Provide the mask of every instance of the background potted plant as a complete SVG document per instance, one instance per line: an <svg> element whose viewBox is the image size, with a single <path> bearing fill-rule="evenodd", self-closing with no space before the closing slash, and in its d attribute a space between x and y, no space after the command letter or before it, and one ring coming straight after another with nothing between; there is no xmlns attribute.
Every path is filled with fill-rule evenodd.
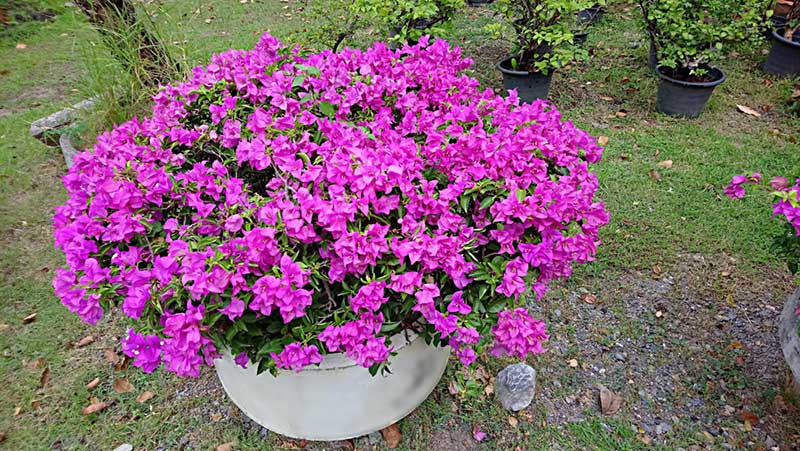
<svg viewBox="0 0 800 451"><path fill-rule="evenodd" d="M653 56L658 60L657 73L660 79L656 109L665 114L690 118L700 116L715 87L725 82L725 74L722 69L711 65L718 54L732 43L755 40L759 38L758 30L768 3L766 0L707 0L699 1L667 0L638 0L645 22L646 30L651 39Z"/></svg>
<svg viewBox="0 0 800 451"><path fill-rule="evenodd" d="M588 58L588 52L574 44L573 34L569 27L571 19L581 10L594 5L595 1L583 0L498 0L495 4L495 9L502 18L504 23L490 24L487 28L498 36L508 35L513 31L511 55L500 62L497 66L503 76L505 90L516 89L519 97L526 102L547 98L554 71L573 61Z"/></svg>
<svg viewBox="0 0 800 451"><path fill-rule="evenodd" d="M746 193L745 187L749 185L770 190L774 195L773 216L783 217L784 221L784 232L774 237L773 249L786 261L787 267L792 274L797 274L800 269L800 199L798 195L800 191L800 179L791 180L785 177L774 177L767 185L759 172L748 175L740 175L733 177L729 184L725 189L725 194L732 199L736 199L744 197ZM792 372L795 386L800 388L800 287L786 301L780 317L779 338L785 359Z"/></svg>
<svg viewBox="0 0 800 451"><path fill-rule="evenodd" d="M422 35L442 35L457 11L464 6L464 2L460 0L356 0L354 4L357 11L366 16L372 18L383 34L396 44L404 42L415 43Z"/></svg>
<svg viewBox="0 0 800 451"><path fill-rule="evenodd" d="M189 81L165 87L155 96L152 117L130 120L101 135L92 149L78 155L63 181L69 197L53 216L56 245L66 254L66 266L57 271L52 285L63 304L89 324L98 322L108 310L119 309L131 326L121 344L132 364L149 373L160 367L184 377L198 376L202 367L213 363L228 395L246 414L269 429L293 437L330 440L363 435L393 423L414 409L436 385L451 351L467 366L482 353L520 358L541 352L546 327L526 310L528 289L541 298L550 280L570 276L572 265L591 260L599 243L598 229L609 220L603 204L594 198L599 183L586 164L599 161L602 151L593 138L562 119L558 110L543 104L528 105L496 96L462 73L470 64L455 47L423 37L418 44L392 52L381 42L366 50L311 53L264 35L253 51L232 50L213 56L208 66L195 68Z"/></svg>
<svg viewBox="0 0 800 451"><path fill-rule="evenodd" d="M800 1L793 4L789 10L785 19L782 24L778 23L771 33L773 44L767 60L764 65L764 70L769 73L779 75L793 75L800 74Z"/></svg>
<svg viewBox="0 0 800 451"><path fill-rule="evenodd" d="M577 15L574 18L574 23L569 27L573 35L573 43L577 45L583 45L586 41L588 37L588 28L601 19L604 9L605 1L598 3L587 9L579 11Z"/></svg>

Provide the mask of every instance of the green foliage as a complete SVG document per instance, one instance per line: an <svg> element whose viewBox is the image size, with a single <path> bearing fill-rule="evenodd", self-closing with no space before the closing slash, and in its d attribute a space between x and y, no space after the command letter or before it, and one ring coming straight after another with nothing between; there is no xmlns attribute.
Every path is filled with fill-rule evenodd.
<svg viewBox="0 0 800 451"><path fill-rule="evenodd" d="M414 42L424 35L439 35L445 32L456 12L465 5L463 0L357 0L352 3L357 12L363 16L369 18L378 28L382 35L396 43L408 41Z"/></svg>
<svg viewBox="0 0 800 451"><path fill-rule="evenodd" d="M329 48L336 51L359 31L369 25L369 17L362 12L361 1L343 0L316 0L307 3L302 10L304 19L317 25L295 33L295 38L312 47L319 48Z"/></svg>
<svg viewBox="0 0 800 451"><path fill-rule="evenodd" d="M422 35L441 35L447 32L454 14L465 4L462 0L322 0L311 2L303 10L306 20L319 24L296 35L310 46L328 48L337 51L344 43L352 40L362 30L372 27L380 39L385 39L396 44L407 41L414 44Z"/></svg>
<svg viewBox="0 0 800 451"><path fill-rule="evenodd" d="M569 26L574 23L578 11L600 4L605 4L605 1L587 0L498 0L494 6L496 13L504 19L504 23L487 25L487 29L497 37L506 36L512 31L514 46L511 54L518 55L517 66L525 71L546 73L563 66L574 60L588 59L588 52L574 45L572 33Z"/></svg>
<svg viewBox="0 0 800 451"><path fill-rule="evenodd" d="M655 44L660 65L695 75L703 75L703 68L711 63L720 52L733 43L755 43L761 39L760 29L771 0L637 0L645 20L646 30Z"/></svg>

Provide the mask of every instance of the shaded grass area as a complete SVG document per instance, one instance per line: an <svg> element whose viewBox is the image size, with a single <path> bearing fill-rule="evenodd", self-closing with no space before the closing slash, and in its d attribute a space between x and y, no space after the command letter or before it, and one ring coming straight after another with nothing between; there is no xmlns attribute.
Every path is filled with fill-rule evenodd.
<svg viewBox="0 0 800 451"><path fill-rule="evenodd" d="M286 449L297 444L259 430L228 404L209 371L198 381L183 382L164 372L146 376L136 371L116 372L104 358L104 349L116 347L123 323L109 317L93 328L83 325L55 301L49 282L62 257L52 247L49 224L52 207L65 199L59 178L64 169L59 150L42 145L27 135L31 121L81 100L84 70L79 58L94 38L75 9L54 1L40 3L58 14L51 21L22 23L0 37L0 86L0 325L0 377L0 431L9 435L1 449L112 449L127 441L140 449L209 449L234 440L238 449ZM733 174L758 170L768 175L790 173L798 164L796 139L800 134L800 120L787 116L782 106L793 82L768 78L753 67L763 58L762 49L741 49L721 62L730 79L714 95L705 115L694 121L674 120L652 112L657 81L645 66L644 37L634 31L635 12L616 5L601 23L591 29L588 45L595 50L593 61L564 69L555 78L552 98L568 119L596 134L610 137L604 161L596 167L601 183L601 195L612 214L612 222L605 230L597 263L581 268L574 279L549 297L542 315L559 325L564 320L552 312L571 301L569 292L582 289L597 293L623 273L639 269L648 274L656 264L666 272L690 253L721 259L734 257L731 271L743 277L770 277L781 264L770 255L768 233L780 230L780 223L769 216L768 194L759 193L737 204L721 197L721 188ZM457 375L452 367L434 395L400 425L405 438L401 449L454 449L459 440L471 444L471 426L478 423L491 437L479 449L646 449L629 411L608 419L589 409L583 419L564 425L547 423L547 411L537 404L514 421L487 395L452 395L446 386ZM212 53L230 48L250 48L264 30L284 38L308 25L297 20L297 2L234 2L168 1L156 19L175 24L174 39L186 42L192 62L201 63ZM489 38L480 27L493 19L483 10L466 9L449 37L477 61L473 72L487 87L500 88L499 77L492 66L508 47ZM610 346L619 339L650 334L655 342L668 338L668 330L650 328L644 319L627 321L631 314L624 303L612 296L605 300L619 325L616 332L601 332L591 339ZM571 340L563 351L534 363L536 367L562 366L565 358L583 359L587 351L574 343L582 327L573 323L555 327L554 340ZM678 430L664 450L698 443L698 425ZM715 377L736 366L725 360L692 363ZM87 416L78 414L94 397L113 403L105 411ZM113 378L125 375L136 388L135 393L116 394L112 386ZM772 107L759 119L736 112L736 104ZM563 379L565 397L586 382L578 377ZM96 341L83 349L70 346L89 333ZM145 389L157 394L152 400L140 404L134 398ZM721 286L708 295L721 303L729 291ZM43 365L50 367L51 382L39 388ZM486 362L488 372L495 373L505 362ZM84 386L97 376L102 383L92 392ZM23 324L21 319L36 312L35 322ZM657 165L667 159L674 163L669 169ZM650 170L659 172L660 182L651 177ZM545 371L541 383L552 382Z"/></svg>

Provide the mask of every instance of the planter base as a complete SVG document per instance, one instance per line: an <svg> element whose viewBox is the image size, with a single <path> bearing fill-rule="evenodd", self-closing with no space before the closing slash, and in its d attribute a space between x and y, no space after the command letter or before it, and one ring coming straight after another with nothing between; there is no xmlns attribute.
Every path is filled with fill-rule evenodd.
<svg viewBox="0 0 800 451"><path fill-rule="evenodd" d="M763 67L765 72L776 75L793 75L800 74L800 43L795 42L788 40L782 36L783 29L772 32L773 42L768 58Z"/></svg>
<svg viewBox="0 0 800 451"><path fill-rule="evenodd" d="M785 359L792 372L795 387L800 386L800 337L798 334L798 328L800 325L800 317L794 312L800 302L800 288L798 288L786 302L780 318L779 335L779 339Z"/></svg>
<svg viewBox="0 0 800 451"><path fill-rule="evenodd" d="M392 337L392 345L398 353L391 360L391 374L371 376L367 369L358 366L341 354L328 354L319 366L311 366L298 373L283 370L276 378L267 372L257 376L255 365L250 365L244 369L235 364L229 354L214 362L217 373L228 396L247 416L271 431L292 438L323 441L342 440L369 434L395 423L410 413L426 399L441 378L449 359L450 347L431 347L414 334L409 333L409 340L403 334Z"/></svg>
<svg viewBox="0 0 800 451"><path fill-rule="evenodd" d="M674 79L663 74L661 68L656 69L660 79L657 97L657 111L668 115L687 118L696 118L702 113L716 86L722 84L726 78L724 73L719 69L711 67L710 72L715 80L711 82L693 83Z"/></svg>
<svg viewBox="0 0 800 451"><path fill-rule="evenodd" d="M532 73L512 69L511 60L513 59L510 57L499 63L497 67L503 75L503 82L505 90L508 91L515 89L520 100L525 103L531 103L539 99L546 100L548 96L552 80L553 70L546 75L538 73Z"/></svg>

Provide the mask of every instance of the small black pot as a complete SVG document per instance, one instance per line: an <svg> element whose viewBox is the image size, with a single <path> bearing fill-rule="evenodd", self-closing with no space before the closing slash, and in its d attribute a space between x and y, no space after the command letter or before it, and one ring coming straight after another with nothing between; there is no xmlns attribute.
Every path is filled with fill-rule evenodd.
<svg viewBox="0 0 800 451"><path fill-rule="evenodd" d="M509 57L497 64L497 67L503 75L504 89L509 90L516 89L519 98L526 103L531 103L538 99L547 99L552 80L553 70L547 74L533 73L513 69L511 63L513 57Z"/></svg>
<svg viewBox="0 0 800 451"><path fill-rule="evenodd" d="M469 6L476 7L484 5L493 3L495 1L493 0L467 0L468 7Z"/></svg>
<svg viewBox="0 0 800 451"><path fill-rule="evenodd" d="M582 25L587 25L595 23L599 21L602 17L604 13L604 7L600 5L596 5L589 8L578 12L578 23Z"/></svg>
<svg viewBox="0 0 800 451"><path fill-rule="evenodd" d="M588 36L588 32L584 31L582 31L572 30L573 38L573 43L576 45L583 45L587 40Z"/></svg>
<svg viewBox="0 0 800 451"><path fill-rule="evenodd" d="M689 118L698 117L703 111L716 86L722 84L726 79L725 73L720 69L713 67L709 67L709 74L715 80L710 82L689 82L675 79L663 74L664 68L659 67L656 71L660 79L657 97L657 111L668 115Z"/></svg>
<svg viewBox="0 0 800 451"><path fill-rule="evenodd" d="M764 27L764 37L768 39L772 39L772 32L774 31L783 29L786 25L787 21L786 17L780 16L771 16L767 22Z"/></svg>
<svg viewBox="0 0 800 451"><path fill-rule="evenodd" d="M768 58L763 67L764 71L771 74L780 75L791 75L800 74L800 42L790 41L783 36L783 28L772 32L773 44L769 54ZM796 31L795 38L799 34Z"/></svg>

